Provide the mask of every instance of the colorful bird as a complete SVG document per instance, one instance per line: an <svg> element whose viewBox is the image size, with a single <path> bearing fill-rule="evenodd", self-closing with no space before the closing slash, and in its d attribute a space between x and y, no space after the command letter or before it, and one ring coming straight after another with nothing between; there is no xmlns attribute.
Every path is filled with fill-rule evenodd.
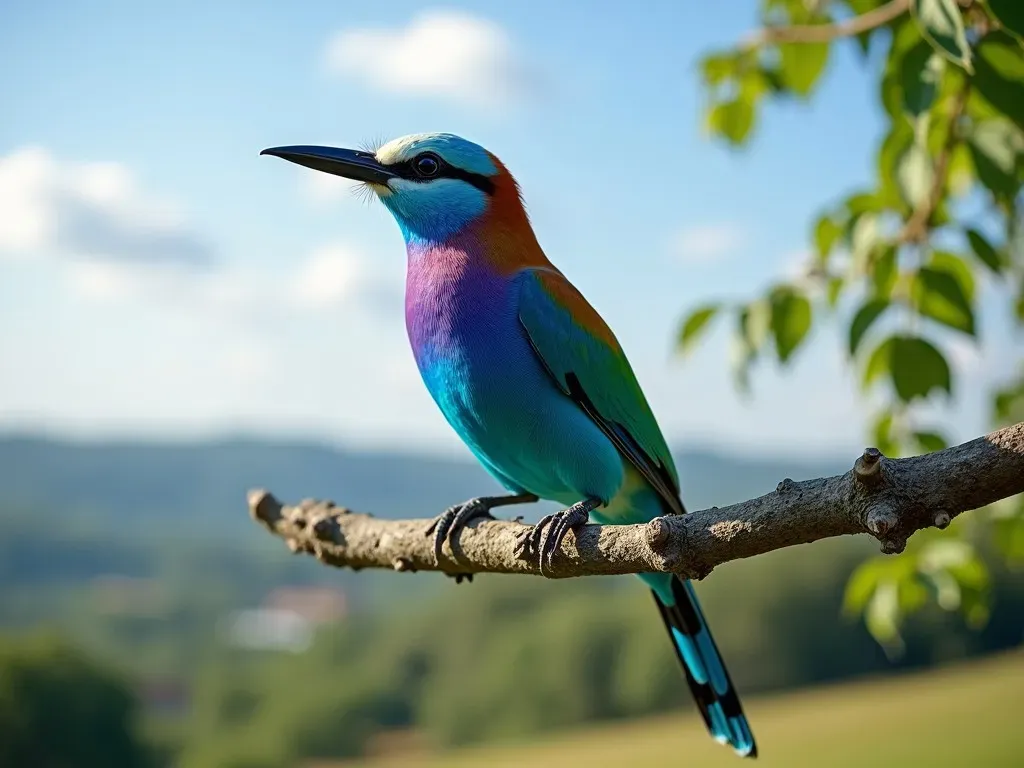
<svg viewBox="0 0 1024 768"><path fill-rule="evenodd" d="M488 517L495 507L547 499L568 506L527 529L518 546L521 556L537 558L542 573L549 568L565 534L593 519L603 524L638 524L666 514L684 514L677 472L662 433L617 338L586 299L546 257L531 227L516 181L498 158L477 144L449 133L403 136L371 152L315 146L291 146L266 149L263 153L364 183L394 215L407 246L406 325L415 359L425 384L449 423L487 470L510 492L507 496L475 498L446 510L429 529L438 557L444 542L473 518ZM755 740L690 582L668 573L639 574L651 589L697 705L712 736L745 757L756 757Z"/></svg>

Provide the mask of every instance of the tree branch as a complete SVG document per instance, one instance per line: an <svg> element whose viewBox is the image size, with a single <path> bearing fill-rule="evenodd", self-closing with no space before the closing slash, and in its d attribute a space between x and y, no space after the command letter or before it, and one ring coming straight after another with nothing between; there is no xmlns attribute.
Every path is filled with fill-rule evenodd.
<svg viewBox="0 0 1024 768"><path fill-rule="evenodd" d="M719 564L825 538L867 532L880 541L883 553L899 553L913 533L929 526L944 528L958 515L1024 491L1024 421L947 450L910 458L890 459L869 447L846 474L800 482L784 479L771 494L727 507L707 509L681 516L665 516L641 525L604 526L586 525L577 536L567 536L550 572L552 578L668 571L690 578L701 579ZM432 538L425 534L431 520L385 520L341 508L328 501L308 500L296 506L284 506L266 491L252 491L249 496L250 514L272 533L284 539L293 551L311 553L327 565L354 568L388 568L400 571L441 570L453 575L482 572L539 574L536 564L515 557L516 538L527 526L519 522L482 520L465 528L444 551L440 564L434 562Z"/></svg>
<svg viewBox="0 0 1024 768"><path fill-rule="evenodd" d="M854 36L869 31L885 24L899 17L909 9L909 0L891 0L891 2L865 13L835 24L823 24L780 26L769 26L753 34L746 43L748 47L788 43L826 43L836 39Z"/></svg>

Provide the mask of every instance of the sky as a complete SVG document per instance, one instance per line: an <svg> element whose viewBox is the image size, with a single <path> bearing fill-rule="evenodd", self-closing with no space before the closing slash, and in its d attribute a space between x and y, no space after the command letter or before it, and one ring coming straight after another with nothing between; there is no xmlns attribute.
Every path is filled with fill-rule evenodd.
<svg viewBox="0 0 1024 768"><path fill-rule="evenodd" d="M872 78L850 44L835 50L815 99L768 106L749 148L736 151L709 140L702 128L697 58L743 37L756 21L756 2L701 3L699 13L671 0L638 3L583 0L455 3L230 0L141 3L124 0L5 1L1 6L0 131L0 429L83 437L187 438L240 433L314 438L354 446L466 454L422 386L405 337L403 306L405 255L399 230L382 206L359 201L345 182L257 153L284 143L353 146L415 132L447 130L479 142L500 156L520 182L538 236L549 257L574 281L616 331L670 442L742 452L856 453L864 446L868 406L857 390L835 325L821 326L790 368L759 366L750 399L737 393L729 372L729 330L720 322L694 355L678 359L672 338L686 309L709 299L748 299L793 269L808 249L810 223L821 207L869 180L882 124ZM994 309L983 317L984 353L958 342L952 352L962 380L953 403L936 411L956 438L968 438L989 428L985 390L1021 356Z"/></svg>

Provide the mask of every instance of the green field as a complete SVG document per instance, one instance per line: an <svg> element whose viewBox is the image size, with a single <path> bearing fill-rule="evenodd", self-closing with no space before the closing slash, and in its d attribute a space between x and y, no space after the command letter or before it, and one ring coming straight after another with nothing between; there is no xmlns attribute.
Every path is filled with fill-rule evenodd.
<svg viewBox="0 0 1024 768"><path fill-rule="evenodd" d="M477 768L510 768L548 766L560 768L592 768L596 766L783 766L905 766L993 768L1024 765L1024 651L925 673L904 675L776 696L747 697L746 707L759 743L760 759L744 762L710 740L695 715L672 715L627 723L606 724L544 740L433 754L403 752L366 762L333 763L334 768Z"/></svg>

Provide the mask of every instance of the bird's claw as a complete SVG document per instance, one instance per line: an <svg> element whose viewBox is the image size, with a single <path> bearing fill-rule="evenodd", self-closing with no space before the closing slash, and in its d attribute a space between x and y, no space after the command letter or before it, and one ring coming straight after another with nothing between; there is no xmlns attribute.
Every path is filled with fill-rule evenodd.
<svg viewBox="0 0 1024 768"><path fill-rule="evenodd" d="M514 552L517 558L527 560L536 559L541 575L547 576L553 568L554 554L559 551L566 534L571 530L575 530L589 523L589 513L600 503L595 500L586 500L577 503L562 511L544 516L535 526L519 534Z"/></svg>
<svg viewBox="0 0 1024 768"><path fill-rule="evenodd" d="M450 541L451 537L460 531L467 524L474 519L485 518L494 519L490 512L490 508L483 499L478 498L450 507L435 518L427 529L425 535L434 537L433 545L436 564L440 564L443 546L446 541ZM461 583L462 576L471 581L472 574L453 574L452 577L456 578L457 583Z"/></svg>

